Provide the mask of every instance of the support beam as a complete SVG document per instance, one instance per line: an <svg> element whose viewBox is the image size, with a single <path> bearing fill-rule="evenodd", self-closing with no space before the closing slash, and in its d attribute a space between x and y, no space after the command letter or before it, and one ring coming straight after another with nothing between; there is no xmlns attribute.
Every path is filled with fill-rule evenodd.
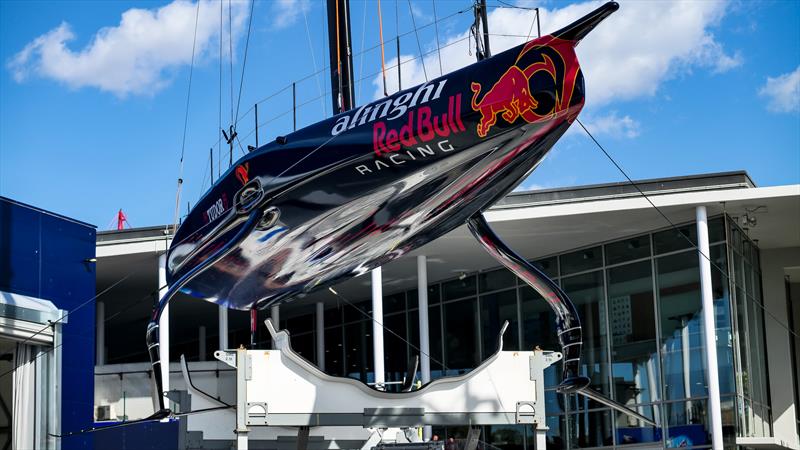
<svg viewBox="0 0 800 450"><path fill-rule="evenodd" d="M321 302L316 302L316 313L315 317L316 325L316 351L317 365L320 370L324 372L325 370L325 350L324 317L324 304Z"/></svg>
<svg viewBox="0 0 800 450"><path fill-rule="evenodd" d="M419 339L420 347L420 362L421 380L424 385L431 381L430 366L430 350L429 327L428 312L429 314L428 301L428 288L427 265L427 259L425 255L417 255L418 294ZM429 441L432 436L432 428L426 425L423 429L423 441Z"/></svg>
<svg viewBox="0 0 800 450"><path fill-rule="evenodd" d="M162 391L160 394L164 397L164 406L170 405L170 401L166 394L170 390L169 377L170 370L169 359L170 352L169 329L169 316L170 307L168 302L162 313L159 322L159 347L161 367ZM166 254L161 254L158 260L158 276L159 298L163 298L168 289L166 278Z"/></svg>
<svg viewBox="0 0 800 450"><path fill-rule="evenodd" d="M375 385L377 389L384 390L385 375L384 366L384 339L383 316L382 276L382 270L380 267L372 270L371 274L372 296L372 319L373 354L373 365L375 376Z"/></svg>
<svg viewBox="0 0 800 450"><path fill-rule="evenodd" d="M706 206L697 206L696 213L700 275L705 353L707 372L709 423L712 439L712 450L719 450L723 449L723 440L721 418L721 409L715 323L711 271L707 216Z"/></svg>
<svg viewBox="0 0 800 450"><path fill-rule="evenodd" d="M218 345L219 349L223 350L228 349L228 336L229 332L228 319L228 309L223 306L218 306L218 320L219 338Z"/></svg>
<svg viewBox="0 0 800 450"><path fill-rule="evenodd" d="M95 365L100 366L106 364L105 353L105 307L104 302L98 301L96 304L96 360Z"/></svg>

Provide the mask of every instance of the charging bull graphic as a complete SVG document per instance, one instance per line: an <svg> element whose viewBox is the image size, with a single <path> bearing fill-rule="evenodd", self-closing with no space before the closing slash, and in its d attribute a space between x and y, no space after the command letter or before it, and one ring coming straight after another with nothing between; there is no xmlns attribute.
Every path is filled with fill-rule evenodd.
<svg viewBox="0 0 800 450"><path fill-rule="evenodd" d="M572 44L556 38L548 37L546 43L534 45L534 41L524 46L516 61L483 95L482 99L478 101L483 87L479 82L472 82L470 86L473 93L471 104L473 110L480 113L481 117L477 125L477 134L483 139L498 121L498 115L509 124L513 124L521 117L529 123L552 118L569 107L579 72L576 64L570 64L563 55L566 54L574 57L574 52L561 52L558 47ZM534 97L534 92L543 91L532 84L532 80L538 72L542 72L551 79L555 90L550 94L549 109ZM520 64L533 49L537 49L541 60L529 64L521 69ZM569 117L570 123L575 117Z"/></svg>

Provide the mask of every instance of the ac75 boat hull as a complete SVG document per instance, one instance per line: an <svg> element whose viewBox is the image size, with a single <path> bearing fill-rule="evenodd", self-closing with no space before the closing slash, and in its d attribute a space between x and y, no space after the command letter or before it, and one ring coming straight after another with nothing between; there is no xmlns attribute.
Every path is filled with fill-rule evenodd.
<svg viewBox="0 0 800 450"><path fill-rule="evenodd" d="M580 373L582 333L577 310L558 285L503 243L480 214L521 182L537 165L573 122L584 105L584 81L573 47L595 26L619 7L612 1L556 33L529 42L452 73L321 122L277 140L240 159L196 205L176 233L168 254L168 292L160 299L147 330L147 338L156 384L160 385L158 320L167 302L178 290L227 307L240 309L263 308L364 273L413 250L465 223L488 253L539 292L555 313L559 340L564 356L561 392L583 392L590 380ZM650 420L608 399L599 401L646 421Z"/></svg>
<svg viewBox="0 0 800 450"><path fill-rule="evenodd" d="M172 285L224 247L226 252L182 285L183 292L236 309L258 308L371 270L453 230L512 190L538 164L580 111L584 102L583 80L571 41L548 36L520 46L430 82L332 118L285 137L285 143L271 143L242 158L198 203L176 234L169 253L168 281ZM252 214L260 215L253 227L232 242Z"/></svg>

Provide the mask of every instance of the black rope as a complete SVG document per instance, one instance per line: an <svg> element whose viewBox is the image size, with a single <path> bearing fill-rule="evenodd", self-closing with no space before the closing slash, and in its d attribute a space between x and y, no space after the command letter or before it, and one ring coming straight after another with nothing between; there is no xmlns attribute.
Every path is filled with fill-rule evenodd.
<svg viewBox="0 0 800 450"><path fill-rule="evenodd" d="M732 282L734 289L738 287L735 280L730 277L727 272L720 267L693 242L690 238L680 231L678 227L650 198L632 179L627 173L598 141L581 121L577 119L576 121L601 151L611 162L617 169L638 192L659 214L670 226L674 230L688 242L691 248L695 250L715 268L728 282ZM777 318L774 314L767 310L765 306L754 298L750 298L745 292L745 298L749 300L758 306L769 315L783 328L796 338L800 338L800 335L791 329Z"/></svg>

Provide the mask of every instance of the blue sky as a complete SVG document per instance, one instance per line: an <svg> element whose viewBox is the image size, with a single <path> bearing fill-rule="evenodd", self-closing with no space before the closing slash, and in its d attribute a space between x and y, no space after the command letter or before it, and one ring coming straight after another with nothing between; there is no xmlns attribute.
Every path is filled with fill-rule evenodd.
<svg viewBox="0 0 800 450"><path fill-rule="evenodd" d="M197 3L158 1L146 2L2 1L0 11L0 194L107 228L120 207L135 227L171 223L174 210ZM578 50L587 80L587 105L580 117L634 179L745 169L760 186L800 183L800 2L623 2L620 10L584 40ZM309 125L330 113L323 3L308 0L256 1L237 124L242 146L254 145L252 105L259 102L260 142L291 131L291 81L297 82L298 126ZM472 62L466 33L471 20L470 0L437 1L438 29L432 25L434 14L432 1L382 1L387 66L397 64L394 37L400 24L403 87L439 74L437 34L445 73ZM209 185L209 148L217 145L220 101L220 2L201 0L183 174L182 215ZM581 131L573 129L558 143L544 163L523 184L523 188L555 187L623 180L621 176ZM359 104L377 98L381 90L377 3L351 1L354 62ZM234 1L229 7L227 0L223 4L222 126L231 124L231 77L235 107L244 57L250 3ZM532 26L532 11L506 7L489 0L493 51L521 43ZM542 8L542 32L551 32L598 5L592 2L525 2L506 2ZM387 74L390 90L397 88L394 68ZM419 63L419 46L427 56Z"/></svg>

